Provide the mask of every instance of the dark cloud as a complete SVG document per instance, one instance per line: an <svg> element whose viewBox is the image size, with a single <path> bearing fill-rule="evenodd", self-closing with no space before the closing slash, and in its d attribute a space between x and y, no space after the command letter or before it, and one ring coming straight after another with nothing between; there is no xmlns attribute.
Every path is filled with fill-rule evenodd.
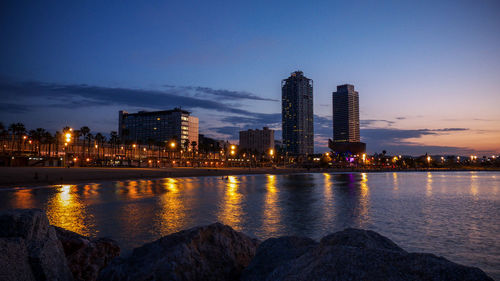
<svg viewBox="0 0 500 281"><path fill-rule="evenodd" d="M408 118L405 117L396 117L397 120L404 120Z"/></svg>
<svg viewBox="0 0 500 281"><path fill-rule="evenodd" d="M428 131L435 132L449 132L462 131L466 131L470 129L467 128L446 128L442 129L438 129L430 130Z"/></svg>
<svg viewBox="0 0 500 281"><path fill-rule="evenodd" d="M367 128L376 125L376 124L385 123L385 125L389 127L393 125L395 122L393 121L381 119L363 119L365 120L360 120L360 126L363 128Z"/></svg>
<svg viewBox="0 0 500 281"><path fill-rule="evenodd" d="M264 113L253 113L250 117L230 116L222 117L221 121L229 123L238 124L245 124L257 128L265 126L271 126L272 124L281 123L281 113L272 113L268 114Z"/></svg>
<svg viewBox="0 0 500 281"><path fill-rule="evenodd" d="M1 97L5 100L20 102L12 105L11 110L21 110L22 106L31 105L50 107L69 108L76 108L108 105L119 105L125 107L129 107L151 109L163 109L166 107L176 107L180 106L188 108L199 108L253 117L254 113L241 109L236 108L232 105L227 104L221 101L217 101L192 97L183 94L178 89L171 89L164 91L138 89L91 86L83 84L75 85L69 85L35 82L9 82L4 80L0 80L0 89Z"/></svg>
<svg viewBox="0 0 500 281"><path fill-rule="evenodd" d="M25 105L9 103L0 103L0 112L7 113L12 113L16 114L20 113L24 113L29 111L29 107Z"/></svg>
<svg viewBox="0 0 500 281"><path fill-rule="evenodd" d="M400 141L404 139L419 138L425 135L434 135L448 132L465 131L470 129L464 128L454 128L432 129L421 129L409 130L389 128L371 128L369 129L362 129L361 134L364 141L368 142L371 140L384 140L388 143L392 143Z"/></svg>
<svg viewBox="0 0 500 281"><path fill-rule="evenodd" d="M450 132L468 131L468 128L453 128L431 129L421 129L409 130L390 128L370 128L368 129L362 129L361 132L362 141L367 143L367 147L368 151L373 152L385 150L395 154L423 154L427 153L438 154L446 154L469 151L470 149L458 147L446 146L429 146L413 143L406 140L410 139L419 138L426 135L431 135L446 134Z"/></svg>
<svg viewBox="0 0 500 281"><path fill-rule="evenodd" d="M226 127L222 127L210 128L209 130L219 134L227 135L230 136L230 139L238 139L239 137L239 131L244 130L246 130L244 128L235 126L224 126Z"/></svg>
<svg viewBox="0 0 500 281"><path fill-rule="evenodd" d="M180 91L194 91L197 96L203 96L210 95L214 96L234 99L239 100L249 100L268 101L272 101L277 102L279 100L260 97L254 94L244 91L235 91L220 89L214 89L206 87L179 86L167 85L163 86L169 89L177 89Z"/></svg>

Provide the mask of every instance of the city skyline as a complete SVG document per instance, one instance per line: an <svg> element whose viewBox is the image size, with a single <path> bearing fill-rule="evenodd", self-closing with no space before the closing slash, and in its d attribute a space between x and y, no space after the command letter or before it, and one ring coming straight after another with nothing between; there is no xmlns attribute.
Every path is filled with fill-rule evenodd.
<svg viewBox="0 0 500 281"><path fill-rule="evenodd" d="M315 142L316 152L327 151L327 139L332 137L330 96L336 85L351 83L364 95L360 102L361 138L370 153L384 151L399 154L487 154L500 152L500 114L497 109L500 102L499 83L500 41L496 28L500 23L500 4L494 1L483 1L479 3L444 1L437 3L423 1L419 3L363 3L353 4L345 2L288 5L256 3L237 4L229 3L216 7L175 3L106 5L95 2L80 4L61 2L57 5L27 4L12 2L2 2L0 36L5 43L0 48L0 121L7 125L13 122L24 122L28 128L44 127L53 131L68 125L74 127L89 126L95 132L109 133L117 127L116 114L121 108L131 112L162 110L180 106L200 117L200 134L237 141L239 131L267 126L276 130L276 139L280 138L280 79L298 68L314 81ZM284 15L298 15L306 12L317 16L290 24ZM176 29L169 28L176 22Z"/></svg>

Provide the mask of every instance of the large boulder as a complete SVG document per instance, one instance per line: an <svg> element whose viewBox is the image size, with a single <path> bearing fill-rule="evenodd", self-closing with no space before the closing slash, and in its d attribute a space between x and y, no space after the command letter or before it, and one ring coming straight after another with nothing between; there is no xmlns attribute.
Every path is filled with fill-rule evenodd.
<svg viewBox="0 0 500 281"><path fill-rule="evenodd" d="M354 229L350 228L324 237L317 246L311 248L296 258L290 259L298 249L281 247L282 257L276 256L272 257L278 259L273 262L276 266L272 269L256 265L265 263L270 257L261 253L269 252L276 242L270 243L263 242L259 247L255 257L244 274L242 280L377 280L492 280L484 272L477 268L462 266L431 254L408 253L390 240L372 231ZM304 246L298 246L299 249L304 249Z"/></svg>
<svg viewBox="0 0 500 281"><path fill-rule="evenodd" d="M36 280L31 270L27 248L23 239L17 238L0 238L0 280L5 281L29 281Z"/></svg>
<svg viewBox="0 0 500 281"><path fill-rule="evenodd" d="M7 276L19 276L16 280L50 280L73 280L72 274L68 267L62 246L56 235L54 228L50 226L49 222L44 212L38 209L23 209L21 210L10 210L0 212L0 241L1 248L5 250L0 252L0 260L2 260L2 264L14 263L14 259L20 262L15 266L4 266L0 267L0 277Z"/></svg>
<svg viewBox="0 0 500 281"><path fill-rule="evenodd" d="M258 241L234 230L230 227L219 223L198 227L182 231L163 237L158 240L135 249L130 257L123 259L116 259L101 272L100 280L207 280L238 280L244 268L249 264L255 253Z"/></svg>
<svg viewBox="0 0 500 281"><path fill-rule="evenodd" d="M100 238L92 239L62 228L54 227L56 231L57 236L63 247L69 267L75 280L88 281L97 280L100 271L109 264L111 260L120 254L120 249L117 243L113 240L106 238Z"/></svg>
<svg viewBox="0 0 500 281"><path fill-rule="evenodd" d="M263 280L276 268L288 262L297 258L316 247L318 243L310 238L290 236L286 236L284 237L268 239L261 243L254 258L248 267L243 272L242 280L251 281L258 281Z"/></svg>

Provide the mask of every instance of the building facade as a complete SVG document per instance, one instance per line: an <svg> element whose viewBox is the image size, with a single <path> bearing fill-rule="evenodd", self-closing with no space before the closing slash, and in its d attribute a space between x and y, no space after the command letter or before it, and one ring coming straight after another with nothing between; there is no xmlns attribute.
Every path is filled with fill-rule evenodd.
<svg viewBox="0 0 500 281"><path fill-rule="evenodd" d="M282 88L282 135L284 151L290 155L305 155L314 153L314 137L313 114L313 80L309 79L303 75L302 71L297 71L292 73L289 78L282 80L281 86Z"/></svg>
<svg viewBox="0 0 500 281"><path fill-rule="evenodd" d="M358 92L355 91L353 85L346 84L337 86L337 91L332 93L333 115L333 138L334 142L360 142L360 136L359 105L359 97Z"/></svg>
<svg viewBox="0 0 500 281"><path fill-rule="evenodd" d="M271 150L269 149L274 149L274 130L271 130L267 127L265 127L261 130L257 129L253 130L252 129L244 131L239 131L239 148L266 154Z"/></svg>
<svg viewBox="0 0 500 281"><path fill-rule="evenodd" d="M337 86L337 91L332 93L333 117L333 140L330 144L330 148L335 151L340 152L360 153L365 151L365 144L360 142L360 127L359 104L359 96L358 92L354 90L354 86L349 84L346 84Z"/></svg>
<svg viewBox="0 0 500 281"><path fill-rule="evenodd" d="M193 141L198 142L198 118L190 116L190 112L178 108L171 110L149 112L143 111L136 113L130 113L123 111L119 111L119 135L122 140L136 142L145 144L151 141L158 142L167 142L176 139L179 145L183 145L187 139L190 143Z"/></svg>

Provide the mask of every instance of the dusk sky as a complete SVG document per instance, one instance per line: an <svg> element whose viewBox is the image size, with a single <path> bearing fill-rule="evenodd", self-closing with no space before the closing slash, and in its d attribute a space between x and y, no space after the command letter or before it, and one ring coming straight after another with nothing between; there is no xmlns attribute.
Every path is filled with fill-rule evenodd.
<svg viewBox="0 0 500 281"><path fill-rule="evenodd" d="M277 137L281 137L281 81L298 69L314 82L315 139L317 152L327 151L327 139L332 137L332 113L331 94L340 83L354 84L360 98L361 134L369 153L385 150L391 154L491 154L500 152L500 1L495 0L453 1L180 1L0 1L0 123L23 122L30 130L41 126L54 132L67 125L76 128L86 125L94 132L108 133L118 129L118 111L162 110L180 106L200 118L200 133L216 138L237 141L239 130L266 126L278 130Z"/></svg>

